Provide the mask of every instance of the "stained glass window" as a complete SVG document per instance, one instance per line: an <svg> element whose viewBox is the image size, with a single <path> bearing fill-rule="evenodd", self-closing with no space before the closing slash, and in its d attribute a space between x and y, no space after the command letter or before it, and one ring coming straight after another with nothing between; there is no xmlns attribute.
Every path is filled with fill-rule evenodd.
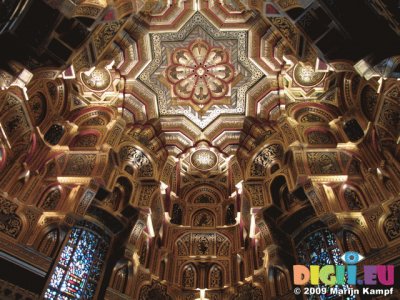
<svg viewBox="0 0 400 300"><path fill-rule="evenodd" d="M77 299L93 299L96 291L97 282L99 281L106 255L108 251L110 239L95 225L87 222L82 222L75 226L72 230L68 241L62 250L57 264L54 269L50 279L49 285L44 295L44 299L60 299L64 300Z"/></svg>
<svg viewBox="0 0 400 300"><path fill-rule="evenodd" d="M335 237L333 233L326 229L321 229L310 234L299 243L296 248L297 256L299 264L308 266L313 265L317 265L321 266L326 265L344 265L340 258L342 254L339 248ZM308 300L309 299L320 299L324 300L333 299L338 299L337 295L330 295L325 295L315 296L309 296ZM353 299L355 298L349 297L345 299ZM348 286L345 287L349 288Z"/></svg>
<svg viewBox="0 0 400 300"><path fill-rule="evenodd" d="M340 253L336 240L335 236L331 232L326 229L322 229L313 233L309 235L298 244L297 249L298 263L309 266L310 265L324 265L341 264Z"/></svg>

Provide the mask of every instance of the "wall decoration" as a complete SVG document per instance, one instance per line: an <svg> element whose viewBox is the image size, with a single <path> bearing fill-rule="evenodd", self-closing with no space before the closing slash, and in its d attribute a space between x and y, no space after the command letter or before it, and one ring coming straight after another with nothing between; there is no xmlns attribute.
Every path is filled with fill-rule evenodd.
<svg viewBox="0 0 400 300"><path fill-rule="evenodd" d="M16 213L17 208L18 210L18 205L12 202L1 196L0 197L0 232L9 236L13 238L17 238L22 230L22 222L20 218Z"/></svg>
<svg viewBox="0 0 400 300"><path fill-rule="evenodd" d="M364 207L363 203L360 198L357 192L353 189L349 187L346 187L344 190L343 195L350 210L360 210Z"/></svg>
<svg viewBox="0 0 400 300"><path fill-rule="evenodd" d="M146 285L141 288L139 295L139 300L145 300L152 299L156 300L160 299L167 300L172 300L172 299L167 293L167 287L156 281L152 281L151 285Z"/></svg>
<svg viewBox="0 0 400 300"><path fill-rule="evenodd" d="M400 235L400 202L398 201L395 202L389 206L390 210L390 214L385 220L383 225L385 233L387 237L390 241L395 239L399 237Z"/></svg>
<svg viewBox="0 0 400 300"><path fill-rule="evenodd" d="M46 196L41 205L41 209L42 208L45 210L54 210L57 206L62 196L60 187L55 187L57 188L52 188Z"/></svg>
<svg viewBox="0 0 400 300"><path fill-rule="evenodd" d="M217 224L214 223L216 222L215 219L214 215L211 211L203 209L194 213L192 219L193 219L192 223L194 227L213 227Z"/></svg>
<svg viewBox="0 0 400 300"><path fill-rule="evenodd" d="M312 174L322 174L320 175L338 174L340 173L340 169L337 158L337 154L334 152L307 152L307 159L308 165Z"/></svg>
<svg viewBox="0 0 400 300"><path fill-rule="evenodd" d="M111 75L109 71L105 68L96 68L88 75L84 72L81 73L81 78L86 87L97 92L102 91L107 89L111 83Z"/></svg>
<svg viewBox="0 0 400 300"><path fill-rule="evenodd" d="M267 171L267 169L270 164L275 161L279 161L283 156L283 149L281 145L277 144L273 144L269 146L268 146L261 151L256 157L253 161L250 172L251 177L252 176L265 176Z"/></svg>

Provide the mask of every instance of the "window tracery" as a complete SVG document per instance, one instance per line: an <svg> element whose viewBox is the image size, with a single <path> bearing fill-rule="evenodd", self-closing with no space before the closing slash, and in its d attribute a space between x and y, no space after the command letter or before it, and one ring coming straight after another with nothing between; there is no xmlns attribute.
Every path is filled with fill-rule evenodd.
<svg viewBox="0 0 400 300"><path fill-rule="evenodd" d="M62 196L61 189L58 185L58 187L51 189L44 199L42 204L41 207L42 208L45 210L54 210L57 206Z"/></svg>
<svg viewBox="0 0 400 300"><path fill-rule="evenodd" d="M91 299L95 296L98 282L102 273L103 265L109 248L110 240L108 236L104 234L96 225L83 221L72 229L67 242L62 250L57 263L53 271L47 288L44 294L44 299L65 299L63 300L82 298L87 299Z"/></svg>
<svg viewBox="0 0 400 300"><path fill-rule="evenodd" d="M212 288L221 288L223 285L223 272L221 268L217 265L213 265L210 269L209 276L209 287Z"/></svg>
<svg viewBox="0 0 400 300"><path fill-rule="evenodd" d="M59 233L58 229L54 229L50 231L43 237L43 238L39 245L38 250L40 252L50 257L54 255L59 241Z"/></svg>
<svg viewBox="0 0 400 300"><path fill-rule="evenodd" d="M363 203L358 194L355 190L349 187L346 187L344 190L343 195L344 199L345 199L349 209L352 210L360 210L364 208L364 207Z"/></svg>
<svg viewBox="0 0 400 300"><path fill-rule="evenodd" d="M347 251L354 251L364 255L365 251L361 241L357 235L351 231L345 230L343 236L344 234L344 241L345 247Z"/></svg>
<svg viewBox="0 0 400 300"><path fill-rule="evenodd" d="M297 257L298 263L306 266L315 265L323 266L324 265L342 265L343 263L340 258L342 254L337 242L336 238L333 233L326 229L320 229L309 234L297 245L296 250ZM335 295L321 295L320 298L321 300L330 299L335 299Z"/></svg>
<svg viewBox="0 0 400 300"><path fill-rule="evenodd" d="M340 255L341 252L338 246L335 236L329 230L325 229L321 229L312 233L307 236L297 245L296 249L298 260L300 264L309 265L318 265L341 264Z"/></svg>
<svg viewBox="0 0 400 300"><path fill-rule="evenodd" d="M185 288L196 288L196 271L195 267L191 264L188 265L187 265L183 268L182 277L182 286Z"/></svg>

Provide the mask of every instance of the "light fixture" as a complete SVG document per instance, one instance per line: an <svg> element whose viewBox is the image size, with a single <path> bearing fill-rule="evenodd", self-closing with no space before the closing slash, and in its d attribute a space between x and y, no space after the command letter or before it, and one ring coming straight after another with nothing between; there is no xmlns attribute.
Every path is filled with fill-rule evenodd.
<svg viewBox="0 0 400 300"><path fill-rule="evenodd" d="M166 194L166 190L168 187L168 185L161 181L160 184L160 186L161 194L164 195Z"/></svg>
<svg viewBox="0 0 400 300"><path fill-rule="evenodd" d="M234 186L237 188L239 196L240 194L241 196L243 189L243 180L241 181Z"/></svg>
<svg viewBox="0 0 400 300"><path fill-rule="evenodd" d="M148 230L150 237L155 237L154 229L153 226L151 217L151 213L149 213L147 217L147 224Z"/></svg>
<svg viewBox="0 0 400 300"><path fill-rule="evenodd" d="M208 289L196 289L199 290L200 294L200 298L196 298L195 300L209 300L209 298L206 298L206 290Z"/></svg>
<svg viewBox="0 0 400 300"><path fill-rule="evenodd" d="M240 222L241 217L241 213L239 212L237 212L237 215L235 219L236 220L236 224L239 224Z"/></svg>
<svg viewBox="0 0 400 300"><path fill-rule="evenodd" d="M255 231L256 227L255 220L255 214L251 214L251 218L250 229L249 236L252 240L255 236Z"/></svg>

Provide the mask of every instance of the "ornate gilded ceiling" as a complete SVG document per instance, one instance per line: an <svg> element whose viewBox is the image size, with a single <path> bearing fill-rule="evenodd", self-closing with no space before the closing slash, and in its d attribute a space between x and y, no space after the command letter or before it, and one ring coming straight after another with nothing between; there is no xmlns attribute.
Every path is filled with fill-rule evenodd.
<svg viewBox="0 0 400 300"><path fill-rule="evenodd" d="M147 1L139 8L140 12L124 20L114 20L101 25L94 34L93 43L77 54L72 61L76 72L76 80L69 80L74 90L69 94L71 111L81 109L95 104L112 108L114 116L120 115L129 125L137 126L157 122L159 126L159 136L169 154L177 156L194 146L200 141L206 141L226 155L234 155L238 148L245 118L250 117L262 120L275 121L281 116L287 113L286 108L293 102L300 100L325 102L337 106L338 93L334 90L335 76L330 67L317 60L316 52L305 41L301 42L301 33L277 12L264 5L245 6L239 1L173 1L172 5L167 1ZM93 56L102 57L95 66L90 62ZM297 54L303 52L302 58Z"/></svg>
<svg viewBox="0 0 400 300"><path fill-rule="evenodd" d="M138 78L148 86L157 97L157 104L159 115L166 123L169 117L179 117L184 116L202 130L222 115L233 115L241 118L245 113L247 91L264 75L250 60L248 56L248 35L246 31L222 31L215 27L201 13L196 13L178 32L150 33L152 60Z"/></svg>
<svg viewBox="0 0 400 300"><path fill-rule="evenodd" d="M300 1L180 0L121 0L117 1L101 1L101 7L107 7L90 29L91 36L71 57L71 66L65 71L46 68L33 69L28 81L22 75L0 83L0 207L12 207L0 217L8 223L0 230L10 243L1 244L12 254L17 247L26 246L27 262L42 269L49 287L63 255L63 239L76 224L84 228L83 219L96 223L113 236L113 249L100 280L89 279L98 283L97 299L196 299L202 293L205 298L216 300L282 298L293 292L288 275L296 259L295 245L304 237L322 226L334 231L345 248L347 228L365 234L364 249L376 257L400 236L398 218L400 175L398 135L399 117L397 106L400 90L397 80L365 80L356 73L352 65L345 61L325 63L318 59L313 47L278 5L296 6ZM89 0L80 8L89 11L93 2ZM54 291L63 284L49 288Z"/></svg>

